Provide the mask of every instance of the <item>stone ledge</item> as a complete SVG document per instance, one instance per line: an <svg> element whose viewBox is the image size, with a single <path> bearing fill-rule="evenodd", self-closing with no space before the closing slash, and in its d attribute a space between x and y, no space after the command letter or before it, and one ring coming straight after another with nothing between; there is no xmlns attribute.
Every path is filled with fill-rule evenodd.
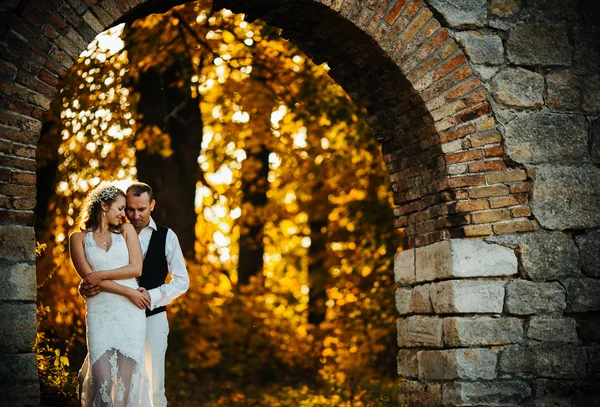
<svg viewBox="0 0 600 407"><path fill-rule="evenodd" d="M426 351L419 351L417 354L419 375L419 379L423 381L433 381L463 379L475 380L480 379L491 379L496 378L497 353L489 349L474 349L457 349Z"/></svg>
<svg viewBox="0 0 600 407"><path fill-rule="evenodd" d="M453 239L418 248L415 250L416 282L423 282L432 281L440 279L500 276L510 276L516 274L518 265L516 256L511 249L494 244L489 244L483 241L460 239Z"/></svg>
<svg viewBox="0 0 600 407"><path fill-rule="evenodd" d="M443 319L444 345L453 347L477 345L497 345L517 343L522 342L524 334L523 327L519 318L503 317L498 318L484 317L465 318L459 317L452 317Z"/></svg>
<svg viewBox="0 0 600 407"><path fill-rule="evenodd" d="M576 322L573 318L553 317L532 317L527 331L527 337L533 339L548 342L567 342L576 343L578 338L576 328Z"/></svg>
<svg viewBox="0 0 600 407"><path fill-rule="evenodd" d="M502 313L503 307L506 282L502 281L472 280L454 280L431 284L430 293L434 311L439 314L460 313Z"/></svg>
<svg viewBox="0 0 600 407"><path fill-rule="evenodd" d="M438 383L425 383L417 381L410 381L400 381L398 384L398 403L401 405L432 406L440 406L442 403L442 386Z"/></svg>
<svg viewBox="0 0 600 407"><path fill-rule="evenodd" d="M447 383L443 385L443 405L466 406L504 406L517 404L531 395L531 389L527 382L520 380L498 380L494 381L462 382Z"/></svg>
<svg viewBox="0 0 600 407"><path fill-rule="evenodd" d="M10 225L0 225L0 256L10 260L14 260L18 261L23 260L35 260L35 236L33 227Z"/></svg>
<svg viewBox="0 0 600 407"><path fill-rule="evenodd" d="M537 283L524 280L516 280L509 283L506 288L506 309L508 313L519 315L528 315L542 313L555 313L563 311L566 307L564 288L557 282L541 283Z"/></svg>
<svg viewBox="0 0 600 407"><path fill-rule="evenodd" d="M398 346L402 348L413 347L442 347L442 322L439 317L427 316L412 316L405 318L400 318L397 322L397 332Z"/></svg>
<svg viewBox="0 0 600 407"><path fill-rule="evenodd" d="M35 301L36 297L36 272L34 264L22 263L15 263L0 261L0 300L10 301L11 300L22 300Z"/></svg>
<svg viewBox="0 0 600 407"><path fill-rule="evenodd" d="M510 347L501 352L499 360L499 374L512 374L527 375L535 377L565 379L582 379L586 377L586 366L587 362L586 353L584 348L562 344L544 344L544 345L524 347L525 346L515 345Z"/></svg>

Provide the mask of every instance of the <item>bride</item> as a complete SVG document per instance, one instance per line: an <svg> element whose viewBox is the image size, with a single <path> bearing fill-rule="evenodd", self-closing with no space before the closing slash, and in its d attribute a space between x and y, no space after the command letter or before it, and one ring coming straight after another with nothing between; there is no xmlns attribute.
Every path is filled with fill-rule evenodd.
<svg viewBox="0 0 600 407"><path fill-rule="evenodd" d="M70 237L70 253L72 262L81 278L87 282L103 289L99 294L86 299L86 314L88 354L79 375L81 406L86 407L151 407L149 384L144 365L145 317L145 308L149 305L138 288L135 277L140 276L142 268L142 253L136 232L132 225L123 223L125 218L126 196L123 191L113 186L101 186L92 191L85 200L80 219L81 232L75 232Z"/></svg>

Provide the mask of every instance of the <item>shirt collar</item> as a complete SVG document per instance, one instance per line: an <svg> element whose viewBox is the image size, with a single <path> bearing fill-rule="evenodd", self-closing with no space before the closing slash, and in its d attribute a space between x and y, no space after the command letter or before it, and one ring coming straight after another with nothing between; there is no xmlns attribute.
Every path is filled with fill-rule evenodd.
<svg viewBox="0 0 600 407"><path fill-rule="evenodd" d="M157 231L157 226L155 222L151 216L150 219L148 226L147 225L147 229L149 227L153 229L155 231Z"/></svg>

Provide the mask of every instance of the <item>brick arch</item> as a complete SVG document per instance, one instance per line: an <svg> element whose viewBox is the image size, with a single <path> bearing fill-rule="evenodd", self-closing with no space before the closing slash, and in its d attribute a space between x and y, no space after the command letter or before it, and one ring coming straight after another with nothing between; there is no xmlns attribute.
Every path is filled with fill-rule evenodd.
<svg viewBox="0 0 600 407"><path fill-rule="evenodd" d="M505 154L500 134L481 81L472 72L468 59L422 0L376 1L286 1L280 0L258 1L216 0L213 7L225 7L283 28L283 33L319 63L327 61L331 68L330 74L368 114L368 121L374 136L380 141L395 197L395 226L406 228L410 247L420 248L455 237L477 237L536 228L528 217L526 172L511 165ZM35 152L43 117L69 67L96 34L119 21L181 3L177 1L100 0L34 0L10 2L1 9L4 23L0 32L0 189L0 238L3 243L0 253L10 272L0 278L13 283L18 289L0 291L0 316L8 328L0 336L3 363L9 359L14 366L18 383L0 384L19 389L23 400L36 400L35 357L30 353L35 337L35 279L34 260ZM427 395L427 386L415 381L408 390ZM433 275L419 279L420 283L453 276L439 276L435 270ZM415 280L399 276L398 283L415 284ZM406 256L415 256L414 248ZM513 209L494 209L506 206Z"/></svg>

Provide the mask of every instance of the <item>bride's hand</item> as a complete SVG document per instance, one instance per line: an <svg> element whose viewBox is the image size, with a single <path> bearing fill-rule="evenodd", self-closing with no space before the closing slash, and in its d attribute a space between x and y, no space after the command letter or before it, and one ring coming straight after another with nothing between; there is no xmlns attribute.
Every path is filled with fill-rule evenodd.
<svg viewBox="0 0 600 407"><path fill-rule="evenodd" d="M129 298L138 308L142 309L146 309L150 305L143 293L137 290L132 289L129 294Z"/></svg>
<svg viewBox="0 0 600 407"><path fill-rule="evenodd" d="M97 286L103 279L100 273L98 272L92 272L94 273L90 273L84 280L84 283L94 286Z"/></svg>

